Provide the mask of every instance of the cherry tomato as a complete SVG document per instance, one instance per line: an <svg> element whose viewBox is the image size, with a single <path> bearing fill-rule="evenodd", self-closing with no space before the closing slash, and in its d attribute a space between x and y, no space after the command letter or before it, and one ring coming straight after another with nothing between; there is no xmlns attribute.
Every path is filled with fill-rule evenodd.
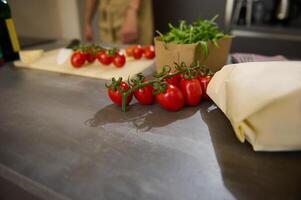
<svg viewBox="0 0 301 200"><path fill-rule="evenodd" d="M122 95L119 91L118 89L123 90L121 91L126 91L130 89L130 86L125 82L121 82L118 87L114 90L111 86L111 88L108 88L108 95L113 102L117 105L121 106L122 104ZM133 94L130 94L127 98L126 106L127 105L128 105L132 99Z"/></svg>
<svg viewBox="0 0 301 200"><path fill-rule="evenodd" d="M96 54L96 58L101 64L101 61L100 61L103 53L104 55L105 53L105 51L98 51Z"/></svg>
<svg viewBox="0 0 301 200"><path fill-rule="evenodd" d="M137 48L137 45L132 45L134 46L130 46L126 48L126 55L130 57L133 57L133 51L136 46Z"/></svg>
<svg viewBox="0 0 301 200"><path fill-rule="evenodd" d="M99 61L101 63L105 65L109 65L110 64L114 61L114 57L116 57L114 55L110 54L106 51L107 52L100 51L102 52L97 53L97 58Z"/></svg>
<svg viewBox="0 0 301 200"><path fill-rule="evenodd" d="M165 81L169 84L170 84L174 85L178 87L180 87L180 82L182 78L182 74L179 74L172 77L168 78L165 79Z"/></svg>
<svg viewBox="0 0 301 200"><path fill-rule="evenodd" d="M154 89L152 85L148 85L144 87L139 89L134 92L134 95L138 102L144 105L150 105L154 103L155 99L154 95L153 94ZM145 79L144 83L146 81Z"/></svg>
<svg viewBox="0 0 301 200"><path fill-rule="evenodd" d="M117 53L115 57L113 62L115 66L119 68L124 66L125 65L126 59L124 55L120 53Z"/></svg>
<svg viewBox="0 0 301 200"><path fill-rule="evenodd" d="M133 52L133 57L136 59L140 59L142 57L143 53L143 48L142 50L141 46L137 45L139 46L134 47Z"/></svg>
<svg viewBox="0 0 301 200"><path fill-rule="evenodd" d="M155 56L155 50L153 45L151 45L144 48L144 57L148 59L153 59Z"/></svg>
<svg viewBox="0 0 301 200"><path fill-rule="evenodd" d="M185 103L190 106L194 106L199 104L201 100L202 96L202 90L200 82L199 83L198 79L194 78L195 79L182 79L180 83L180 87L185 99Z"/></svg>
<svg viewBox="0 0 301 200"><path fill-rule="evenodd" d="M85 62L85 54L83 52L77 51L73 53L71 57L71 63L74 68L80 68Z"/></svg>
<svg viewBox="0 0 301 200"><path fill-rule="evenodd" d="M96 57L93 52L92 50L88 50L85 54L85 60L89 63L93 63L95 61Z"/></svg>
<svg viewBox="0 0 301 200"><path fill-rule="evenodd" d="M156 99L160 106L170 111L177 111L183 108L184 104L184 97L180 89L174 85L168 84L165 92L164 93L160 93L156 95Z"/></svg>
<svg viewBox="0 0 301 200"><path fill-rule="evenodd" d="M207 100L211 100L211 99L207 94L206 92L207 88L208 85L212 78L213 77L209 75L207 76L199 76L198 79L201 85L203 93L203 99Z"/></svg>

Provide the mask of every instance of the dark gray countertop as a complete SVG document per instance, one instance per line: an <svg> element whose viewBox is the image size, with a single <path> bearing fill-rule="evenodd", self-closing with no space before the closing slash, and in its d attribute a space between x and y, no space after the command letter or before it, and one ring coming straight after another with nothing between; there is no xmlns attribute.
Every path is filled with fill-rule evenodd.
<svg viewBox="0 0 301 200"><path fill-rule="evenodd" d="M236 138L229 122L219 109L214 106L212 102L203 102L200 106L187 108L175 113L164 111L158 105L142 106L134 103L128 112L124 113L107 98L104 86L104 81L43 71L24 69L17 69L11 64L6 64L0 71L0 180L8 181L38 199L57 199L94 200L98 199L119 200L134 199L141 200L156 199L160 200L239 199L301 199L301 152L273 153L255 153L248 144L241 144ZM0 198L5 193L4 187L0 187Z"/></svg>

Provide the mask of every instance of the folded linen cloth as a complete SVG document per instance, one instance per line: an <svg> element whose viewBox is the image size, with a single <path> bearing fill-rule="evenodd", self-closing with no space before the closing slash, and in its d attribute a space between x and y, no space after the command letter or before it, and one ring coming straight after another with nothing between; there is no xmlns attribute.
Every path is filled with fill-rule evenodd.
<svg viewBox="0 0 301 200"><path fill-rule="evenodd" d="M207 93L225 114L229 119L239 140L243 143L246 139L253 146L254 151L278 151L301 150L301 62L295 61L277 61L273 62L253 62L227 65L221 70L215 74L208 86Z"/></svg>

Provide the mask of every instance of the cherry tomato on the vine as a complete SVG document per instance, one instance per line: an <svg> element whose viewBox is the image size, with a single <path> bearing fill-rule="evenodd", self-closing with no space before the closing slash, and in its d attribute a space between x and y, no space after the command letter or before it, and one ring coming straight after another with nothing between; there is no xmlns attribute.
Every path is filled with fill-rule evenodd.
<svg viewBox="0 0 301 200"><path fill-rule="evenodd" d="M155 50L153 45L151 45L144 48L144 57L148 59L153 59L155 56Z"/></svg>
<svg viewBox="0 0 301 200"><path fill-rule="evenodd" d="M105 51L98 51L96 54L96 58L101 64L100 58L101 60L102 54L105 54Z"/></svg>
<svg viewBox="0 0 301 200"><path fill-rule="evenodd" d="M136 59L140 59L141 58L143 54L143 50L141 46L139 45L135 47L134 46L133 53L133 57Z"/></svg>
<svg viewBox="0 0 301 200"><path fill-rule="evenodd" d="M93 51L93 49L88 49L86 53L85 51L85 60L89 63L93 63L95 61L96 57Z"/></svg>
<svg viewBox="0 0 301 200"><path fill-rule="evenodd" d="M165 81L169 84L176 85L174 86L180 87L180 82L183 76L181 75L183 74L177 74L177 75L167 78L165 78Z"/></svg>
<svg viewBox="0 0 301 200"><path fill-rule="evenodd" d="M108 95L113 102L117 105L121 106L122 104L122 93L118 91L120 90L123 91L127 91L131 88L130 87L127 83L122 81L117 87L118 88L114 88L110 87L108 89ZM132 99L133 94L130 94L127 98L126 106L127 105L128 105Z"/></svg>
<svg viewBox="0 0 301 200"><path fill-rule="evenodd" d="M184 97L180 89L174 85L168 84L165 92L164 93L160 93L156 95L156 99L160 106L170 111L177 111L183 108L184 104Z"/></svg>
<svg viewBox="0 0 301 200"><path fill-rule="evenodd" d="M107 65L111 64L114 60L115 55L113 54L111 54L107 51L103 52L105 51L102 51L97 54L97 58L99 61L101 63L105 65Z"/></svg>
<svg viewBox="0 0 301 200"><path fill-rule="evenodd" d="M71 59L71 63L74 68L80 68L85 62L85 54L83 52L79 51L76 51L72 54Z"/></svg>
<svg viewBox="0 0 301 200"><path fill-rule="evenodd" d="M211 99L207 94L206 92L207 88L208 85L212 78L212 76L210 75L206 76L199 76L198 79L201 85L203 93L203 99L207 100L211 100Z"/></svg>
<svg viewBox="0 0 301 200"><path fill-rule="evenodd" d="M137 45L132 45L134 46L130 46L125 49L126 51L126 55L130 57L133 57L133 51L136 46L137 48Z"/></svg>
<svg viewBox="0 0 301 200"><path fill-rule="evenodd" d="M126 62L126 59L124 55L120 53L116 53L115 57L113 62L116 67L120 67L119 68L124 66Z"/></svg>
<svg viewBox="0 0 301 200"><path fill-rule="evenodd" d="M185 100L186 105L193 106L197 105L200 103L202 96L202 89L199 81L195 78L191 79L182 79L180 83L180 86L181 90L183 93Z"/></svg>
<svg viewBox="0 0 301 200"><path fill-rule="evenodd" d="M138 89L139 90L134 91L134 95L138 102L144 105L149 105L153 104L155 100L155 96L153 94L154 89L152 85L147 85L142 88ZM144 82L147 80L142 81Z"/></svg>

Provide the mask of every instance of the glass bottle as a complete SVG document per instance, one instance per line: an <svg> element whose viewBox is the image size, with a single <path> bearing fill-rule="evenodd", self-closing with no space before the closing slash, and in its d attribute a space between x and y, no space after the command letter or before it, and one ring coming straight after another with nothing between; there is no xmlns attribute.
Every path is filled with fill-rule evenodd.
<svg viewBox="0 0 301 200"><path fill-rule="evenodd" d="M11 11L9 6L6 0L0 0L0 54L2 54L4 62L12 61L18 59L19 57L20 46L18 38L16 32L14 22L11 16ZM0 61L1 63L1 59L0 57Z"/></svg>

